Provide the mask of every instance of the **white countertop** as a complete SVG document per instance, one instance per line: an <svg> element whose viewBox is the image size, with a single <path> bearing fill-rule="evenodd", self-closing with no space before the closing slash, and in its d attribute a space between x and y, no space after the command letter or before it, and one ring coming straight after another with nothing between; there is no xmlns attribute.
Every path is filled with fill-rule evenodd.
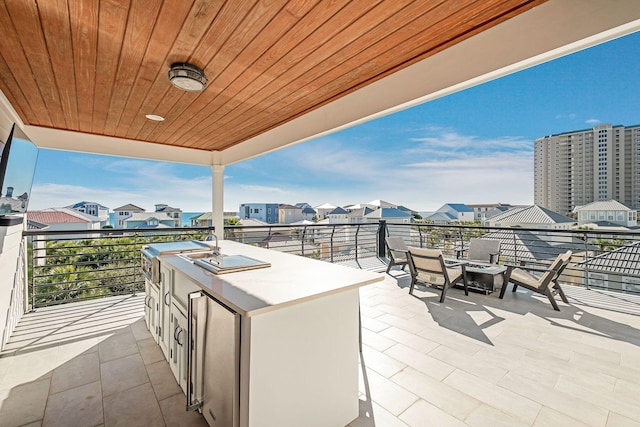
<svg viewBox="0 0 640 427"><path fill-rule="evenodd" d="M197 285L204 291L227 305L242 315L251 316L339 292L384 280L384 274L365 271L326 262L243 244L231 241L224 240L219 242L221 252L225 255L243 255L270 263L271 267L217 275L177 255L164 255L160 257L161 263L165 263L180 271L186 278Z"/></svg>

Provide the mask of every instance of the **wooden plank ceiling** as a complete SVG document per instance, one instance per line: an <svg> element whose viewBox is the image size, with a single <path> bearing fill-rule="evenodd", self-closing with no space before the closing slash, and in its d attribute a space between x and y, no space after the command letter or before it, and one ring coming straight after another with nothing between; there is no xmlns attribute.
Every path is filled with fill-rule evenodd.
<svg viewBox="0 0 640 427"><path fill-rule="evenodd" d="M4 0L0 6L0 23L4 33L0 40L0 88L25 124L207 150L222 150L289 121L540 4L545 0L290 0L93 0ZM210 83L201 93L184 92L171 86L166 75L172 62L190 62L204 69ZM156 123L145 118L146 113L163 116L167 120Z"/></svg>

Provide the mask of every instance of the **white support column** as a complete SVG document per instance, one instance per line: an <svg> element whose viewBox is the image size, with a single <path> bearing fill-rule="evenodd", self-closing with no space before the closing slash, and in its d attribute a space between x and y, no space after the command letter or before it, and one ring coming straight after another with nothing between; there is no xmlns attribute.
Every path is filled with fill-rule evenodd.
<svg viewBox="0 0 640 427"><path fill-rule="evenodd" d="M223 194L224 186L224 165L211 165L212 175L212 213L213 225L215 228L215 233L220 240L224 239L224 192Z"/></svg>

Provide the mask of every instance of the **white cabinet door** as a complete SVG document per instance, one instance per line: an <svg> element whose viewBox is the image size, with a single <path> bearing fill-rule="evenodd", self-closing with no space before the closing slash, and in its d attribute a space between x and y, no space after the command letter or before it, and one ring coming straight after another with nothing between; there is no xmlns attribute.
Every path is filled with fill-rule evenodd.
<svg viewBox="0 0 640 427"><path fill-rule="evenodd" d="M167 359L169 358L169 349L172 339L171 316L171 305L174 276L174 270L163 265L161 267L160 296L159 307L159 332L158 343L164 354Z"/></svg>
<svg viewBox="0 0 640 427"><path fill-rule="evenodd" d="M158 341L158 331L159 309L159 288L146 280L145 285L146 298L145 299L145 319L148 328L155 340Z"/></svg>
<svg viewBox="0 0 640 427"><path fill-rule="evenodd" d="M186 394L187 382L187 321L186 310L174 303L171 304L171 320L172 324L171 331L171 342L169 348L169 362L171 370L182 389Z"/></svg>

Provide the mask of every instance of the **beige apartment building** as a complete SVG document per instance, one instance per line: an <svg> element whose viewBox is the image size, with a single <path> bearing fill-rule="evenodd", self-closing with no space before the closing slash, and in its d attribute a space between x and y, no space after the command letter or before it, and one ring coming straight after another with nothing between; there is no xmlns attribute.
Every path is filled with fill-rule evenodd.
<svg viewBox="0 0 640 427"><path fill-rule="evenodd" d="M592 128L543 137L535 140L534 191L534 203L563 214L569 213L575 208L595 201L616 200L636 210L640 208L640 125L627 127L619 125L603 124Z"/></svg>

